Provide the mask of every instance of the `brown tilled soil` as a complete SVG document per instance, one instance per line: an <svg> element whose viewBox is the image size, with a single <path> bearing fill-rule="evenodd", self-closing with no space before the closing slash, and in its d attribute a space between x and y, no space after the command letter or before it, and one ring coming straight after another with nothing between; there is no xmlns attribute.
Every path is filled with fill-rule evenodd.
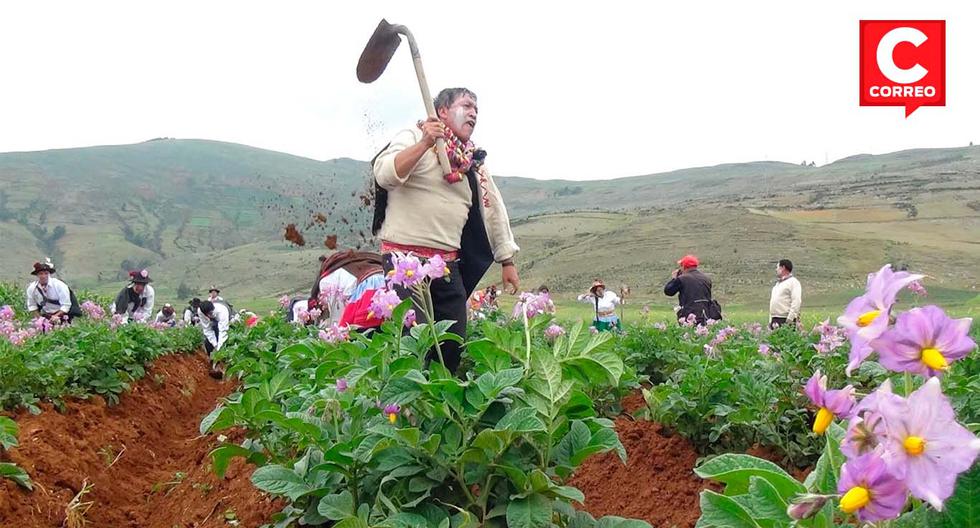
<svg viewBox="0 0 980 528"><path fill-rule="evenodd" d="M199 420L214 408L218 399L233 390L233 383L215 381L208 376L208 362L202 353L190 355L170 355L158 359L148 373L116 406L107 406L101 398L70 402L63 414L46 405L40 415L19 414L15 418L20 427L20 446L9 451L9 459L27 471L36 485L34 492L27 492L8 480L0 480L0 527L61 527L66 519L66 507L86 481L93 486L81 501L92 503L85 514L87 526L101 528L217 528L232 525L256 527L266 523L283 505L254 488L249 480L253 468L236 459L222 481L212 474L208 453L219 443L214 435L199 437Z"/></svg>
<svg viewBox="0 0 980 528"><path fill-rule="evenodd" d="M570 483L585 493L586 501L581 508L596 517L611 515L645 520L655 527L692 528L700 516L699 493L706 488L721 490L719 485L701 480L692 472L699 454L687 440L677 435L669 435L658 423L622 417L615 420L615 427L628 454L628 463L624 465L615 453L607 453L591 457L577 470Z"/></svg>

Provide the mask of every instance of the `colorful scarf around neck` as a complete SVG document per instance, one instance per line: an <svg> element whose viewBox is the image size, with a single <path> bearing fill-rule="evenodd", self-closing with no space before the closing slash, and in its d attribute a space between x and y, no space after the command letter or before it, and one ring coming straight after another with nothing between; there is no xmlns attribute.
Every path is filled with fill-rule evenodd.
<svg viewBox="0 0 980 528"><path fill-rule="evenodd" d="M446 126L446 151L451 167L451 173L444 175L445 180L450 184L454 184L462 181L464 176L470 169L473 163L473 154L477 148L472 141L463 142L456 136L448 126ZM419 121L417 125L421 130L423 122Z"/></svg>

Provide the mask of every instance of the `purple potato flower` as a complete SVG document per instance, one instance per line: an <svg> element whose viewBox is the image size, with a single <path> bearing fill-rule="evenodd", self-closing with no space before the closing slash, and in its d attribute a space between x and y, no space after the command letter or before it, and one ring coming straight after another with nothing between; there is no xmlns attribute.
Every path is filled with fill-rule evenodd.
<svg viewBox="0 0 980 528"><path fill-rule="evenodd" d="M771 348L769 344L765 343L760 343L758 349L759 354L765 356L769 356L771 352Z"/></svg>
<svg viewBox="0 0 980 528"><path fill-rule="evenodd" d="M328 328L319 331L319 337L324 341L331 344L335 344L347 341L349 338L350 329L347 325L341 326L336 323L332 323Z"/></svg>
<svg viewBox="0 0 980 528"><path fill-rule="evenodd" d="M285 309L286 307L287 309L291 302L291 300L288 295L283 294L283 296L279 298L278 302L281 307Z"/></svg>
<svg viewBox="0 0 980 528"><path fill-rule="evenodd" d="M872 452L847 462L842 467L837 491L841 494L839 506L844 513L856 515L861 522L872 522L896 518L902 511L908 498L908 491L905 485L891 474L880 456L876 453Z"/></svg>
<svg viewBox="0 0 980 528"><path fill-rule="evenodd" d="M80 307L86 316L94 320L100 320L105 317L105 312L101 306L90 300L86 300L86 301L82 303Z"/></svg>
<svg viewBox="0 0 980 528"><path fill-rule="evenodd" d="M336 380L336 390L341 393L347 391L349 387L348 382L345 378L340 378Z"/></svg>
<svg viewBox="0 0 980 528"><path fill-rule="evenodd" d="M912 291L916 295L924 297L928 295L927 291L922 284L918 281L912 281L908 286L908 290Z"/></svg>
<svg viewBox="0 0 980 528"><path fill-rule="evenodd" d="M854 387L850 385L838 390L827 390L827 377L822 375L818 369L804 387L804 392L814 405L818 407L818 411L812 429L815 434L823 434L836 417L849 418L856 402L854 394Z"/></svg>
<svg viewBox="0 0 980 528"><path fill-rule="evenodd" d="M869 275L865 293L851 301L845 309L844 314L838 318L838 324L844 327L851 342L850 360L846 370L848 375L873 352L870 342L883 334L888 327L891 309L899 292L910 283L924 277L920 274L913 274L905 271L893 272L890 265L885 265L878 272Z"/></svg>
<svg viewBox="0 0 980 528"><path fill-rule="evenodd" d="M401 411L400 406L396 404L388 404L383 408L383 412L385 416L386 416L390 423L394 424L396 422L398 413Z"/></svg>
<svg viewBox="0 0 980 528"><path fill-rule="evenodd" d="M914 496L928 502L937 510L941 510L946 499L952 495L958 475L971 468L980 450L980 439L956 421L955 413L946 397L941 390L939 379L933 376L921 387L904 399L897 397L879 401L878 405L884 419L886 432L884 440L882 457L891 473L905 482Z"/></svg>
<svg viewBox="0 0 980 528"><path fill-rule="evenodd" d="M36 317L32 322L32 326L36 331L40 333L44 333L52 330L53 326L51 321L44 317Z"/></svg>
<svg viewBox="0 0 980 528"><path fill-rule="evenodd" d="M377 289L373 295L370 307L369 318L373 318L387 319L391 317L393 311L401 301L396 292L392 290L382 289Z"/></svg>
<svg viewBox="0 0 980 528"><path fill-rule="evenodd" d="M952 361L963 358L978 346L969 336L972 318L950 319L940 307L931 305L920 308L914 308L897 316L896 325L870 344L879 355L879 362L885 367L898 372L910 372L927 377L936 376L946 371Z"/></svg>
<svg viewBox="0 0 980 528"><path fill-rule="evenodd" d="M450 271L445 261L442 256L438 254L426 260L428 261L422 266L420 271L423 276L432 279L438 279L443 277L449 275Z"/></svg>
<svg viewBox="0 0 980 528"><path fill-rule="evenodd" d="M564 329L559 325L555 324L551 324L544 332L544 334L549 340L553 341L562 335L566 333Z"/></svg>
<svg viewBox="0 0 980 528"><path fill-rule="evenodd" d="M536 294L528 292L524 292L520 296L518 301L515 305L512 317L517 319L522 317L522 311L529 320L537 315L547 313L550 305L550 297L548 293L544 293Z"/></svg>
<svg viewBox="0 0 980 528"><path fill-rule="evenodd" d="M15 311L12 307L8 305L4 305L0 310L0 320L9 321L13 319L15 315Z"/></svg>
<svg viewBox="0 0 980 528"><path fill-rule="evenodd" d="M410 288L421 282L425 277L422 263L420 259L411 253L394 252L391 257L393 268L389 273L389 278L390 284Z"/></svg>
<svg viewBox="0 0 980 528"><path fill-rule="evenodd" d="M406 313L404 321L404 326L407 328L411 328L417 325L417 315L414 309L409 309Z"/></svg>

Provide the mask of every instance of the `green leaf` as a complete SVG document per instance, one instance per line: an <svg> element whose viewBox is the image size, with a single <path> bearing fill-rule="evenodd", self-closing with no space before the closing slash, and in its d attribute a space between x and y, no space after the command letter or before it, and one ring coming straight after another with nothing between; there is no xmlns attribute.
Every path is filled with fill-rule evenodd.
<svg viewBox="0 0 980 528"><path fill-rule="evenodd" d="M335 521L345 519L355 515L353 498L350 492L345 490L342 493L327 495L320 499L317 508L319 514L331 520Z"/></svg>
<svg viewBox="0 0 980 528"><path fill-rule="evenodd" d="M804 485L809 492L825 494L836 494L838 477L845 458L840 450L840 446L846 432L839 424L833 423L825 434L825 440L824 451L815 465L814 469L805 480Z"/></svg>
<svg viewBox="0 0 980 528"><path fill-rule="evenodd" d="M403 429L398 429L395 434L400 439L406 443L411 447L417 447L419 443L421 434L419 428L407 428Z"/></svg>
<svg viewBox="0 0 980 528"><path fill-rule="evenodd" d="M700 502L701 516L697 523L695 528L762 528L753 519L751 514L737 502L730 497L719 494L709 490L703 490L700 496Z"/></svg>
<svg viewBox="0 0 980 528"><path fill-rule="evenodd" d="M468 343L466 349L467 355L478 365L492 372L497 372L511 367L511 356L505 351L495 344L487 340L481 340Z"/></svg>
<svg viewBox="0 0 980 528"><path fill-rule="evenodd" d="M381 472L388 472L393 470L398 467L415 463L415 458L405 449L398 447L393 447L377 453L373 460L377 463L377 470Z"/></svg>
<svg viewBox="0 0 980 528"><path fill-rule="evenodd" d="M571 422L569 430L552 452L553 460L558 464L573 467L577 465L573 463L573 457L582 450L588 447L591 437L591 433L587 425L579 419Z"/></svg>
<svg viewBox="0 0 980 528"><path fill-rule="evenodd" d="M749 479L753 476L762 477L775 487L781 497L787 501L797 494L806 492L805 487L774 463L748 455L740 454L724 454L706 461L694 469L695 473L702 478L716 480L726 484L725 494L729 496L745 494L749 491Z"/></svg>
<svg viewBox="0 0 980 528"><path fill-rule="evenodd" d="M615 450L623 463L627 463L627 453L618 436L614 429L610 427L603 427L595 432L589 442L591 448L599 448L600 451ZM576 453L575 457L573 457L573 462L580 463L585 460L580 453Z"/></svg>
<svg viewBox="0 0 980 528"><path fill-rule="evenodd" d="M494 458L504 451L509 441L507 432L491 429L484 429L476 436L471 445L474 447L485 450L490 454L491 458Z"/></svg>
<svg viewBox="0 0 980 528"><path fill-rule="evenodd" d="M7 478L12 480L21 486L33 492L33 485L27 473L23 469L12 463L0 462L0 478Z"/></svg>
<svg viewBox="0 0 980 528"><path fill-rule="evenodd" d="M500 419L497 423L495 428L498 430L506 430L523 433L530 432L541 432L546 431L545 425L539 417L534 409L529 407L521 407L513 410Z"/></svg>
<svg viewBox="0 0 980 528"><path fill-rule="evenodd" d="M506 514L507 528L546 528L551 526L552 508L552 502L547 498L539 494L533 494L528 497L511 501L507 506Z"/></svg>
<svg viewBox="0 0 980 528"><path fill-rule="evenodd" d="M386 519L380 525L392 528L428 528L428 523L426 518L420 515L412 513L401 512Z"/></svg>
<svg viewBox="0 0 980 528"><path fill-rule="evenodd" d="M438 449L441 441L441 434L433 434L427 439L421 443L420 447L426 451L430 455L434 455Z"/></svg>
<svg viewBox="0 0 980 528"><path fill-rule="evenodd" d="M651 528L651 525L647 522L635 519L627 519L616 516L604 516L596 521L594 528Z"/></svg>
<svg viewBox="0 0 980 528"><path fill-rule="evenodd" d="M298 497L309 491L309 487L306 483L303 478L290 469L280 465L271 465L258 468L252 475L251 480L256 487L271 494L282 495L292 498Z"/></svg>
<svg viewBox="0 0 980 528"><path fill-rule="evenodd" d="M583 493L577 488L570 486L553 486L550 490L552 494L570 501L576 501L580 503L584 503L585 497Z"/></svg>
<svg viewBox="0 0 980 528"><path fill-rule="evenodd" d="M223 479L226 471L232 459L237 456L248 458L253 452L241 446L230 444L225 444L211 451L210 455L213 462L213 469L216 475L219 479Z"/></svg>
<svg viewBox="0 0 980 528"><path fill-rule="evenodd" d="M476 385L486 399L491 400L495 399L504 389L511 387L519 383L523 376L523 368L513 368L511 369L506 369L496 373L492 372L483 373L476 381Z"/></svg>
<svg viewBox="0 0 980 528"><path fill-rule="evenodd" d="M199 429L201 435L207 434L213 430L221 430L232 426L234 423L233 413L228 408L223 405L219 405L202 419Z"/></svg>
<svg viewBox="0 0 980 528"><path fill-rule="evenodd" d="M773 485L763 478L751 476L749 486L748 503L750 511L757 520L769 520L775 522L777 526L788 525L792 520L787 514L788 503L779 494Z"/></svg>
<svg viewBox="0 0 980 528"><path fill-rule="evenodd" d="M349 517L334 525L334 528L369 528L369 526L364 520L359 517Z"/></svg>
<svg viewBox="0 0 980 528"><path fill-rule="evenodd" d="M381 392L380 397L381 402L386 405L390 404L405 405L413 401L422 394L421 388L419 387L418 383L406 377L392 379Z"/></svg>
<svg viewBox="0 0 980 528"><path fill-rule="evenodd" d="M528 487L528 477L524 471L516 467L508 465L497 465L496 468L504 472L513 484L516 489L521 490L526 490Z"/></svg>
<svg viewBox="0 0 980 528"><path fill-rule="evenodd" d="M18 446L18 441L17 437L18 433L18 424L12 419L5 416L0 416L0 445L4 449L9 449Z"/></svg>

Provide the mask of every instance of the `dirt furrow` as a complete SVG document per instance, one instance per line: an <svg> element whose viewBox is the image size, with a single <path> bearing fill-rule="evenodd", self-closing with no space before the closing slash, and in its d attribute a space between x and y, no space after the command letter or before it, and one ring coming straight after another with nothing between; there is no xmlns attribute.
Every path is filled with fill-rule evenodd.
<svg viewBox="0 0 980 528"><path fill-rule="evenodd" d="M92 504L78 509L91 527L122 528L212 528L228 526L258 527L283 506L255 489L248 480L253 469L238 460L231 466L224 480L212 475L208 453L219 443L213 434L201 438L198 429L201 418L212 410L217 400L234 389L233 383L208 378L207 359L200 353L189 355L171 355L158 359L142 380L114 406L107 406L101 397L69 402L63 413L46 404L41 415L19 414L15 417L20 427L20 446L9 451L9 459L28 471L36 487L34 493L23 490L10 481L0 481L0 527L60 527L65 522L68 504L87 482L91 487L79 502Z"/></svg>

